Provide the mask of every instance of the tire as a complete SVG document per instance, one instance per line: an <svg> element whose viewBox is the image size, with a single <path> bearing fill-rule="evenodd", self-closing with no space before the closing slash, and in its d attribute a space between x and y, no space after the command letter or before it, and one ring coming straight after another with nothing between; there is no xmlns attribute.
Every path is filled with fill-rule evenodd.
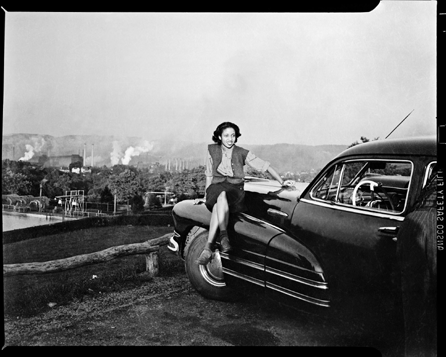
<svg viewBox="0 0 446 357"><path fill-rule="evenodd" d="M185 269L192 286L204 297L215 300L228 301L233 301L238 298L238 294L227 286L224 280L220 255L218 250L214 252L212 260L206 266L197 264L196 260L200 255L208 239L208 230L200 229L194 234L190 236L185 248Z"/></svg>

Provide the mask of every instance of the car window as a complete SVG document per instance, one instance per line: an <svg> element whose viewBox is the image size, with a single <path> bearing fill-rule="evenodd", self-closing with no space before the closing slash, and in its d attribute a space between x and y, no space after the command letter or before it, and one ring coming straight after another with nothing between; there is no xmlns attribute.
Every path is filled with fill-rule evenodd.
<svg viewBox="0 0 446 357"><path fill-rule="evenodd" d="M433 162L431 162L427 167L424 180L423 183L423 188L429 180L437 171L437 162L435 161Z"/></svg>
<svg viewBox="0 0 446 357"><path fill-rule="evenodd" d="M336 197L337 191L339 184L339 177L340 179L342 165L334 165L327 173L318 183L313 190L314 197L324 200L332 200Z"/></svg>
<svg viewBox="0 0 446 357"><path fill-rule="evenodd" d="M310 194L312 198L325 201L329 201L362 209L384 211L391 213L400 213L404 211L412 172L412 163L407 161L402 162L382 160L357 160L355 161L346 161L335 165L328 170L313 188Z"/></svg>

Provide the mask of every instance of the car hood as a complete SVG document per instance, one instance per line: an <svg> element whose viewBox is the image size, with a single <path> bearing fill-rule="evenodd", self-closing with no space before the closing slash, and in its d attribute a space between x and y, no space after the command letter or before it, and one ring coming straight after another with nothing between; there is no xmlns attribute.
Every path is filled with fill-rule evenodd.
<svg viewBox="0 0 446 357"><path fill-rule="evenodd" d="M281 195L294 200L300 198L302 193L309 184L304 182L296 182L294 187L282 187L277 181L273 180L252 178L247 178L245 182L244 189L249 192L254 192L262 194L267 194L272 192L276 192Z"/></svg>

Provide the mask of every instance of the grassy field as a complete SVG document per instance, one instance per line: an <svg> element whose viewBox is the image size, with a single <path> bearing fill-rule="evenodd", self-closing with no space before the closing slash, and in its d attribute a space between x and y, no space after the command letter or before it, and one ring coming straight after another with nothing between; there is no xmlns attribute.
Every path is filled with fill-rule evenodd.
<svg viewBox="0 0 446 357"><path fill-rule="evenodd" d="M126 287L150 283L150 279L145 272L145 258L142 254L114 259L108 262L86 266L57 273L4 277L4 313L8 316L30 316L50 308L51 303L62 305L77 299L81 300L89 296L110 291L116 291ZM159 237L174 230L170 227L146 226L127 226L111 226L79 230L60 234L51 235L3 245L3 264L33 262L41 262L95 252L115 246L142 242ZM159 267L161 276L184 272L183 263L179 258L169 252L165 246L160 248Z"/></svg>

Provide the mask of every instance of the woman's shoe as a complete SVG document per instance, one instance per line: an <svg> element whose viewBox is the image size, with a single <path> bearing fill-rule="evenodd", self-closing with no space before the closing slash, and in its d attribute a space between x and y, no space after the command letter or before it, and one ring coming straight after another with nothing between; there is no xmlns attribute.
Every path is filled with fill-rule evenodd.
<svg viewBox="0 0 446 357"><path fill-rule="evenodd" d="M227 237L223 237L220 242L221 251L222 253L226 253L230 251L232 248Z"/></svg>
<svg viewBox="0 0 446 357"><path fill-rule="evenodd" d="M212 252L210 249L206 248L202 251L202 252L197 260L196 259L197 264L202 265L206 265L211 261L212 257Z"/></svg>

